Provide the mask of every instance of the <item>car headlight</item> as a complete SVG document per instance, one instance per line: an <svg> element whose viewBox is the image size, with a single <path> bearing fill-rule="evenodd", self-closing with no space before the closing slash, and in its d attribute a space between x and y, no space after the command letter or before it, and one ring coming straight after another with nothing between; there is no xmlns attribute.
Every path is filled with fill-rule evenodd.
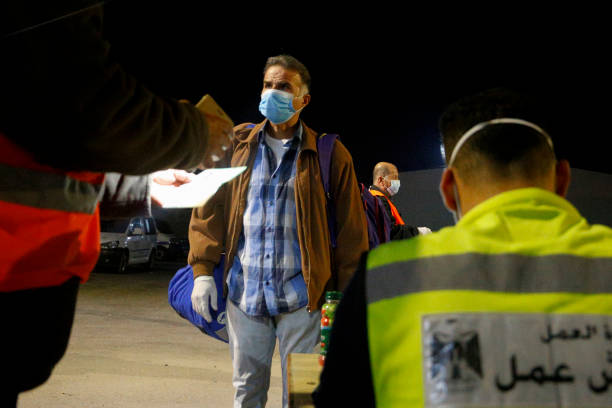
<svg viewBox="0 0 612 408"><path fill-rule="evenodd" d="M101 244L101 247L107 249L114 249L119 247L119 241L109 241L111 242L106 242Z"/></svg>

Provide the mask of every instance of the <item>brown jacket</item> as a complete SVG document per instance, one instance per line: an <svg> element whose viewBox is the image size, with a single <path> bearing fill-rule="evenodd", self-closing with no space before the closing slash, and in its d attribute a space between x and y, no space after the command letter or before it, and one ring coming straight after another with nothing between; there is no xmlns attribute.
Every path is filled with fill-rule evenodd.
<svg viewBox="0 0 612 408"><path fill-rule="evenodd" d="M295 188L298 238L302 257L302 272L307 286L309 311L319 307L325 290L344 289L356 269L361 254L368 249L367 226L351 156L342 143L337 141L332 154L330 176L331 192L335 208L337 228L337 246L332 254L326 215L326 200L321 178L316 146L318 134L301 123L304 129L302 145L298 155ZM226 184L203 207L194 209L189 228L189 240L190 244L189 263L193 268L195 277L202 275L211 275L223 252L227 253L227 259L232 261L236 254L238 241L242 230L249 182L258 144L257 134L267 122L265 121L248 130L245 123L236 127L233 150L228 151L228 158L219 166L247 166L247 170L231 182ZM225 266L224 283L232 262L228 261Z"/></svg>

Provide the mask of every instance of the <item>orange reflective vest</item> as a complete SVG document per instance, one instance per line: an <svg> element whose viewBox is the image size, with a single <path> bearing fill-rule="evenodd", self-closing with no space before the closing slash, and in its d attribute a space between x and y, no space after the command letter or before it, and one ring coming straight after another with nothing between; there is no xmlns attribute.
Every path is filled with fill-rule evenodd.
<svg viewBox="0 0 612 408"><path fill-rule="evenodd" d="M387 200L387 201L390 207L392 215L395 220L396 225L405 225L405 224L399 213L399 212L395 206L384 193L374 189L370 189L370 193L375 196L385 197L383 198Z"/></svg>
<svg viewBox="0 0 612 408"><path fill-rule="evenodd" d="M104 173L76 172L67 172L37 163L31 154L21 149L0 132L0 249L0 292L59 285L74 276L78 276L82 282L86 281L99 256L99 219L98 200L104 179Z"/></svg>

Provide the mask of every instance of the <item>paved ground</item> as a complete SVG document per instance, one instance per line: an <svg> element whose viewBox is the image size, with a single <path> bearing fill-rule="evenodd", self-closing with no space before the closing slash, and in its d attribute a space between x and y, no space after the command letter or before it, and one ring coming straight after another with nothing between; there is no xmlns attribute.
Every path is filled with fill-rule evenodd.
<svg viewBox="0 0 612 408"><path fill-rule="evenodd" d="M63 359L56 368L50 380L42 386L20 395L18 408L77 408L117 407L121 408L232 407L231 362L227 345L203 334L171 309L167 301L167 285L174 272L181 264L164 263L151 272L135 269L124 275L94 272L89 281L81 287L70 344ZM282 388L280 362L277 351L274 357L268 407L280 407Z"/></svg>

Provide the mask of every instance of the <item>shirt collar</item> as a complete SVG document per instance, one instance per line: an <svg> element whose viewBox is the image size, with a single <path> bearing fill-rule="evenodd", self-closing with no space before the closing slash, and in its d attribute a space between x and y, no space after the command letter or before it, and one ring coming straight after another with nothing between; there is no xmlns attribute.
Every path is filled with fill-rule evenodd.
<svg viewBox="0 0 612 408"><path fill-rule="evenodd" d="M373 189L382 193L383 193L387 198L388 196L387 192L383 190L377 186L376 185L372 185L371 184L370 189Z"/></svg>
<svg viewBox="0 0 612 408"><path fill-rule="evenodd" d="M303 135L303 128L301 120L300 120L292 138L287 142L287 145L291 143L294 137L297 137L300 142L302 141ZM269 134L267 130L269 125L269 122L265 122L267 123L259 130L258 135L258 139L259 143L262 143L266 134L270 135Z"/></svg>

